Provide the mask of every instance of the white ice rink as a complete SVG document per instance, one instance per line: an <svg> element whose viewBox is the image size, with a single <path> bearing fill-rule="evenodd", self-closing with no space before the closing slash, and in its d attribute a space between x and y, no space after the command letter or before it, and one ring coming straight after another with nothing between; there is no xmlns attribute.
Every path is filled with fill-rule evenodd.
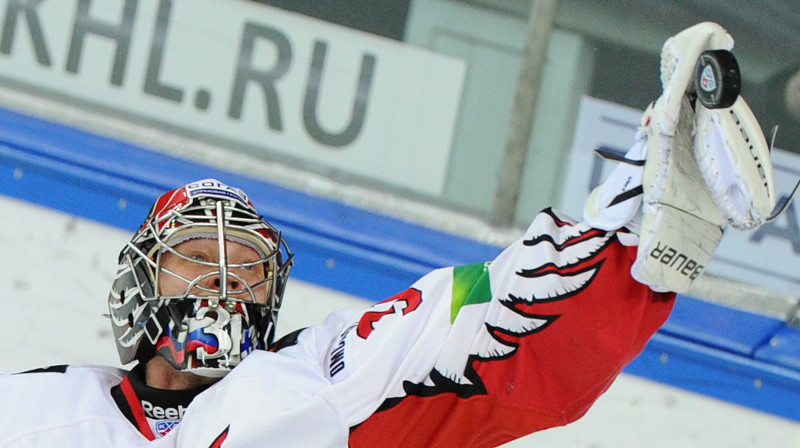
<svg viewBox="0 0 800 448"><path fill-rule="evenodd" d="M106 296L115 268L117 253L130 236L126 232L0 196L0 247L3 255L0 259L0 305L4 311L0 325L0 372L7 373L55 364L100 364L119 365L109 325L103 315L106 311ZM651 448L700 447L739 448L764 447L774 448L800 447L800 424L624 374L597 403L583 419L566 427L545 431L508 445L512 447ZM290 281L278 329L281 334L297 328L317 323L332 310L344 307L369 305L364 300L298 281Z"/></svg>

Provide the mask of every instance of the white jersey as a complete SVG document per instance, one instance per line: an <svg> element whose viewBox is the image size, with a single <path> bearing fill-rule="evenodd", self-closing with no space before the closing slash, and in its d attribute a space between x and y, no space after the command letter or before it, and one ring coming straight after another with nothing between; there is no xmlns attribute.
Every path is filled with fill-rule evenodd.
<svg viewBox="0 0 800 448"><path fill-rule="evenodd" d="M326 397L332 393L330 383L313 364L280 354L259 351L249 357L226 378L195 398L185 412L182 425L189 426L186 431L173 430L161 437L150 438L126 418L111 395L112 388L119 385L125 377L125 372L114 368L68 366L47 371L0 376L0 395L6 405L0 413L0 448L82 447L200 447L261 446L268 435L269 446L284 447L347 447L348 428L342 420L333 400ZM31 391L35 391L36 400L31 401Z"/></svg>
<svg viewBox="0 0 800 448"><path fill-rule="evenodd" d="M539 214L523 238L490 262L435 270L402 292L365 310L348 310L332 314L322 325L303 330L279 342L275 352L255 351L217 383L193 398L180 423L162 438L148 439L120 411L108 392L124 375L113 369L71 368L64 374L27 374L0 378L0 393L7 407L0 416L0 448L36 446L158 446L202 448L267 446L286 447L493 447L536 431L569 423L583 415L668 317L676 295L656 292L630 278L630 268L636 256L633 237L590 228L548 210ZM41 403L30 402L30 390L45 390Z"/></svg>
<svg viewBox="0 0 800 448"><path fill-rule="evenodd" d="M110 395L111 388L121 382L125 373L118 369L99 367L64 367L32 373L5 375L0 378L0 392L4 405L0 414L0 448L80 447L115 447L140 446L161 447L160 442L149 443L142 435L122 414Z"/></svg>

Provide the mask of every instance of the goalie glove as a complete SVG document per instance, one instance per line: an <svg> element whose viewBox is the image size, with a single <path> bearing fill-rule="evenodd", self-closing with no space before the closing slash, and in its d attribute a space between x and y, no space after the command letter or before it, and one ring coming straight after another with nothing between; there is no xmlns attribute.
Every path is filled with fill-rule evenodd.
<svg viewBox="0 0 800 448"><path fill-rule="evenodd" d="M633 278L659 291L685 292L706 267L721 239L723 226L730 225L738 229L754 229L765 223L776 204L770 151L759 125L743 98L739 97L730 108L708 109L696 102L694 92L690 91L698 59L705 50L730 50L734 42L721 26L705 22L690 28L669 39L663 47L661 59L662 96L645 111L637 135L637 142L607 180L592 192L584 210L584 219L591 225L608 230L625 227L639 234L637 258L631 269Z"/></svg>

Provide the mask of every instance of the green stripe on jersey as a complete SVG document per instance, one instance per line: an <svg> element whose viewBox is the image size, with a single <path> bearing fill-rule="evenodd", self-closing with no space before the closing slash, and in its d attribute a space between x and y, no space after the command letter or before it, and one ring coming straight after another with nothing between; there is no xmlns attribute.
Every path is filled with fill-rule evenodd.
<svg viewBox="0 0 800 448"><path fill-rule="evenodd" d="M454 320L462 306L473 304L485 303L491 301L491 293L488 268L490 263L486 262L454 267L453 272L453 284L451 308L451 324Z"/></svg>

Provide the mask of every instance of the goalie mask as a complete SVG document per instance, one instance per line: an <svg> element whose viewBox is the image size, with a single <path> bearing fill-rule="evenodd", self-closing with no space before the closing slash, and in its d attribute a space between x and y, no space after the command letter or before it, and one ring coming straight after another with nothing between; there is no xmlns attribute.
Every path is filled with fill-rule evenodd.
<svg viewBox="0 0 800 448"><path fill-rule="evenodd" d="M213 179L206 179L166 193L155 202L143 225L120 253L118 270L109 295L109 307L113 330L121 362L125 364L134 360L144 363L157 354L164 357L176 369L213 377L221 377L255 349L266 349L271 343L284 289L292 261L292 255L280 233L260 216L244 192Z"/></svg>

